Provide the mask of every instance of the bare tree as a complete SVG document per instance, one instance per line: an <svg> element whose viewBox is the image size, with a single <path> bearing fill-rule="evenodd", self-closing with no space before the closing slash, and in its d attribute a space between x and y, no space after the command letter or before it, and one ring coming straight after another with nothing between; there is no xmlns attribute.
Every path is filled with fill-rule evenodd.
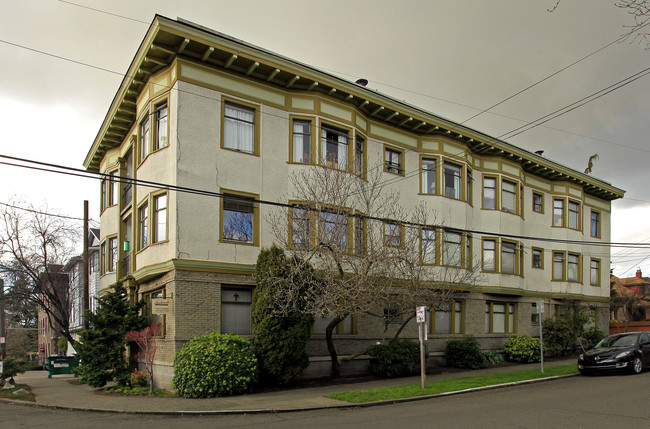
<svg viewBox="0 0 650 429"><path fill-rule="evenodd" d="M633 20L633 24L622 26L625 30L622 36L623 40L628 40L632 43L646 44L646 50L650 50L650 0L618 0L613 3L617 7L626 10L628 14L632 16ZM555 12L561 4L563 0L554 0L555 4L550 8L546 10L551 13Z"/></svg>
<svg viewBox="0 0 650 429"><path fill-rule="evenodd" d="M381 309L394 307L410 315L416 304L431 305L450 301L458 292L459 286L474 284L478 275L471 261L461 261L461 255L465 255L460 243L448 250L449 267L430 266L427 260L443 249L436 240L436 220L430 218L431 211L420 205L410 210L400 204L399 191L384 183L385 176L380 162L379 167L371 168L365 178L349 172L322 166L307 166L290 176L291 194L291 206L288 210L277 209L270 214L268 220L277 244L298 258L291 258L297 271L304 269L300 264L310 263L316 269L318 281L308 286L285 284L275 289L277 310L281 315L296 311L307 311L317 318L322 317L328 318L325 337L332 364L332 375L338 375L340 363L333 341L333 330L350 315L364 313L381 317L387 316ZM407 317L398 331L397 336L412 317Z"/></svg>
<svg viewBox="0 0 650 429"><path fill-rule="evenodd" d="M16 208L19 204L5 205L0 210L0 274L8 280L9 292L15 299L36 304L46 312L50 326L68 340L74 347L76 343L70 331L68 287L67 280L60 270L73 254L75 241L81 233L65 218L48 214L31 206L28 210ZM20 283L12 282L17 279L23 279Z"/></svg>

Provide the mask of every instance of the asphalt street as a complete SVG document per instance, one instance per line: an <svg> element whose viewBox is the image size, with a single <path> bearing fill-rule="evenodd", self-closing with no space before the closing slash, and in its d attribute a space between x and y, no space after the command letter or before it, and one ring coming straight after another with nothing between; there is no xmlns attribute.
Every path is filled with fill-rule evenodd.
<svg viewBox="0 0 650 429"><path fill-rule="evenodd" d="M337 409L268 414L206 416L169 416L67 411L0 403L0 427L5 428L30 428L34 427L63 428L134 428L153 427L157 428L258 428L261 424L265 429L284 428L381 428L388 427L413 428L572 428L650 427L650 408L648 404L648 388L650 384L650 370L640 375L630 375L575 377L540 383L399 404L353 409Z"/></svg>

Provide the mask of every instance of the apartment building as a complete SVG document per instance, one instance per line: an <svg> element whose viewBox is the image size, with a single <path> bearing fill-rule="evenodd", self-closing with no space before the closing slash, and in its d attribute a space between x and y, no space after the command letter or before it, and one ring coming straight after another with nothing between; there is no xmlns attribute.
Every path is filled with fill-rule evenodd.
<svg viewBox="0 0 650 429"><path fill-rule="evenodd" d="M423 263L436 267L452 266L469 269L479 263L481 282L431 317L429 351L439 355L448 339L460 334L474 334L485 348L498 348L509 335L538 333L537 301L545 301L545 317L551 317L567 305L577 302L590 308L595 324L605 331L608 320L609 258L611 201L623 197L624 191L608 183L365 87L363 81L349 82L299 62L189 22L156 15L131 64L84 162L88 170L105 174L101 185L100 288L106 290L119 281L127 285L134 297L145 297L151 320L162 322L156 372L160 384L170 383L174 355L190 338L213 330L250 335L250 308L255 286L252 275L259 250L275 242L267 217L270 207L262 202L290 203L293 193L288 177L294 172L320 165L362 176L371 168L380 168L407 208L422 204L444 220L444 228L432 227L421 235L422 249L439 249L422 255ZM342 354L358 351L360 344L376 342L382 328L360 313L337 329L337 345ZM315 361L327 354L317 320L309 350ZM348 245L353 249L357 235L350 232Z"/></svg>

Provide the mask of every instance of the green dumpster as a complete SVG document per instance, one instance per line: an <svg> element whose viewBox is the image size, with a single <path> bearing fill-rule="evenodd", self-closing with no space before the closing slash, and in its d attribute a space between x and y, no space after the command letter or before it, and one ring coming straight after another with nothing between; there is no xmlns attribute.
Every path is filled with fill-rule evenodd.
<svg viewBox="0 0 650 429"><path fill-rule="evenodd" d="M73 374L73 368L78 367L78 361L76 357L64 356L51 356L47 358L48 378L51 378L52 375L63 374Z"/></svg>

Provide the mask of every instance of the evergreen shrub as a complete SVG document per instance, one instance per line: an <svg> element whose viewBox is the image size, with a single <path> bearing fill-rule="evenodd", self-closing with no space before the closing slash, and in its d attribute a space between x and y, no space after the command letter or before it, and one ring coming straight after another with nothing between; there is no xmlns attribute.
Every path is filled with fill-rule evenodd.
<svg viewBox="0 0 650 429"><path fill-rule="evenodd" d="M375 345L369 349L368 354L375 359L370 360L369 371L373 374L391 378L407 376L414 373L418 370L420 362L420 349L418 343L405 339L395 339L386 344Z"/></svg>
<svg viewBox="0 0 650 429"><path fill-rule="evenodd" d="M572 336L570 322L564 318L558 318L556 319L545 319L543 322L543 333L544 351L552 356L557 356L564 355L571 342Z"/></svg>
<svg viewBox="0 0 650 429"><path fill-rule="evenodd" d="M596 327L593 327L586 330L585 331L582 336L584 340L583 346L585 350L592 348L601 340L607 335Z"/></svg>
<svg viewBox="0 0 650 429"><path fill-rule="evenodd" d="M504 351L507 360L522 363L532 363L540 361L540 343L539 338L532 337L527 335L513 335L504 342Z"/></svg>
<svg viewBox="0 0 650 429"><path fill-rule="evenodd" d="M460 339L453 339L448 341L445 354L447 366L462 368L478 369L486 366L485 357L481 351L478 341L472 335L468 335Z"/></svg>
<svg viewBox="0 0 650 429"><path fill-rule="evenodd" d="M195 338L187 342L177 354L174 363L174 374L172 385L179 395L188 398L203 398L228 396L247 392L256 380L257 362L250 341L232 334L224 334L213 332Z"/></svg>

